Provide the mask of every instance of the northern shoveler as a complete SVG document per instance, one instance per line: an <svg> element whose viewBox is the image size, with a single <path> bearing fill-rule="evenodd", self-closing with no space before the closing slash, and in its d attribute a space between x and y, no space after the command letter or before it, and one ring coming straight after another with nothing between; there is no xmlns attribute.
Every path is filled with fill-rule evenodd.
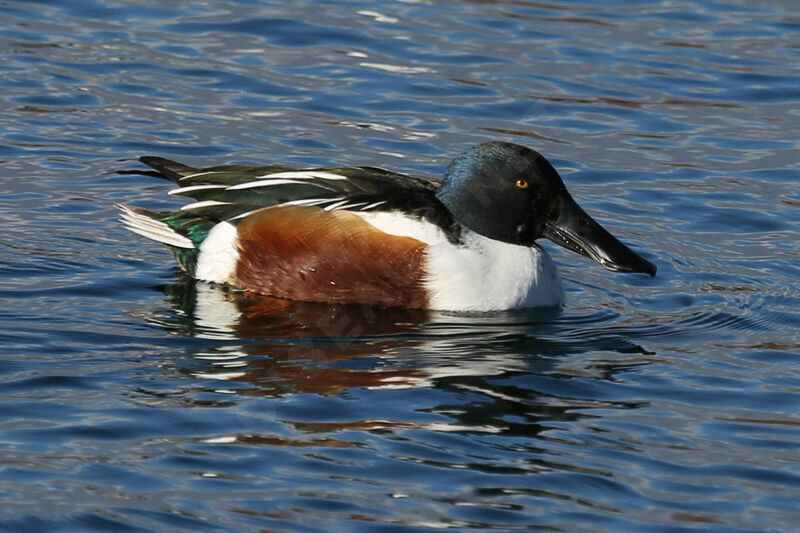
<svg viewBox="0 0 800 533"><path fill-rule="evenodd" d="M535 243L541 237L588 257L613 271L655 274L656 267L615 238L575 203L554 167L540 153L520 145L494 141L475 146L453 159L441 181L404 175L373 167L316 168L299 170L291 167L230 165L198 169L158 157L145 156L139 160L179 186L169 193L195 199L175 212L161 212L120 204L123 223L133 232L168 245L183 270L198 279L290 300L463 311L485 311L562 304L563 292L560 277L549 254Z"/></svg>

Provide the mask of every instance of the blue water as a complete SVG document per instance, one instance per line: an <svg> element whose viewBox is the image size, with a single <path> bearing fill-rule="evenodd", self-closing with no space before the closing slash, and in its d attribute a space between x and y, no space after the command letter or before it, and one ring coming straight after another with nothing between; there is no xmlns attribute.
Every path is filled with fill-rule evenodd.
<svg viewBox="0 0 800 533"><path fill-rule="evenodd" d="M186 2L61 0L0 3L0 531L415 531L439 529L581 531L792 531L800 524L800 47L797 2L716 1L484 2ZM528 310L475 316L303 305L277 315L263 312L257 301L184 279L163 247L123 231L112 206L122 201L159 209L180 206L161 179L117 172L141 169L137 155L161 155L199 166L236 162L312 165L367 164L435 177L463 148L492 138L522 143L547 154L585 210L659 266L658 277L616 274L548 244L565 279L567 301L561 312Z"/></svg>

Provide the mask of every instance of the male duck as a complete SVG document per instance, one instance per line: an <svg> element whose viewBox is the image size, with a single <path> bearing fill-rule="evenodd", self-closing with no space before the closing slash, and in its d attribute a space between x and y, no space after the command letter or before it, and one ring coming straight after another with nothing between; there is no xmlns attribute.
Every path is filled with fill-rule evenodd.
<svg viewBox="0 0 800 533"><path fill-rule="evenodd" d="M180 186L169 193L196 199L176 212L160 212L119 204L123 221L131 231L168 245L182 268L195 278L290 300L463 311L485 311L527 307L560 305L563 299L561 280L549 254L535 243L543 237L594 260L610 270L655 275L656 267L616 239L575 203L555 169L541 154L525 147L505 142L489 142L472 147L451 162L441 182L394 173L374 167L322 168L299 170L283 166L225 166L197 169L161 158L145 156L140 160Z"/></svg>

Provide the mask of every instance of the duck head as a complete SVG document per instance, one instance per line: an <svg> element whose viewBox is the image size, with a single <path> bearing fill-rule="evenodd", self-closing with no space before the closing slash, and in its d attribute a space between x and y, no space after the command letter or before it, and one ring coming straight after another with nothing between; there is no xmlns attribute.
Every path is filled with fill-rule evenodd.
<svg viewBox="0 0 800 533"><path fill-rule="evenodd" d="M655 276L656 266L639 255L613 236L591 217L574 201L556 170L541 154L524 146L496 141L474 146L454 159L447 169L441 188L436 193L438 198L450 211L456 220L471 230L489 238L517 245L533 246L538 238L546 238L561 246L585 256L613 271L644 273Z"/></svg>

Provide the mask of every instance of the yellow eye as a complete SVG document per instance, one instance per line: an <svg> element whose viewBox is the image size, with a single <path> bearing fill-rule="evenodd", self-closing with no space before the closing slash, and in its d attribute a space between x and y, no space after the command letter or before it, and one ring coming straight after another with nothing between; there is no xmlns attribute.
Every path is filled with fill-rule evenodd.
<svg viewBox="0 0 800 533"><path fill-rule="evenodd" d="M518 179L515 184L518 188L523 189L527 189L529 186L529 182L526 180L522 179Z"/></svg>

